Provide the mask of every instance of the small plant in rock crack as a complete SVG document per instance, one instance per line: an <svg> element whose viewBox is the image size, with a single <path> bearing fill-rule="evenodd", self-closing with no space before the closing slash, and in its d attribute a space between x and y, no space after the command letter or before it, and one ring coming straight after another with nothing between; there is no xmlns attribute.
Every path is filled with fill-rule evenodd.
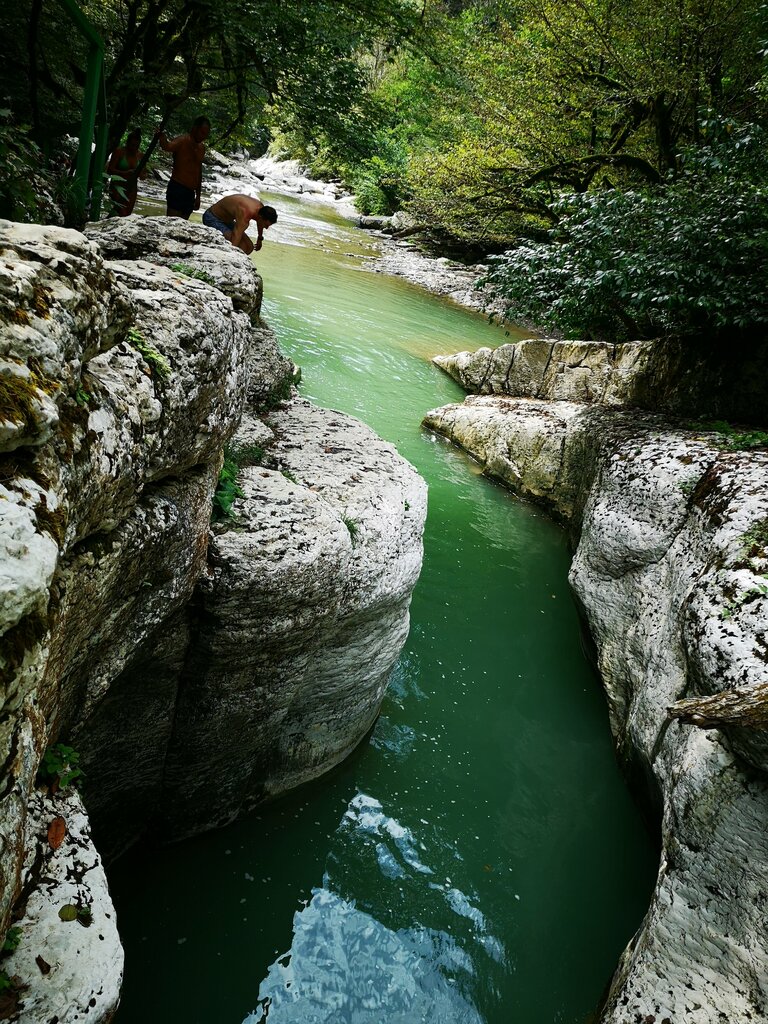
<svg viewBox="0 0 768 1024"><path fill-rule="evenodd" d="M78 389L75 395L75 400L78 405L83 406L87 405L90 401L93 396L88 392L82 388L78 388Z"/></svg>
<svg viewBox="0 0 768 1024"><path fill-rule="evenodd" d="M216 281L211 275L204 271L183 263L171 264L171 269L177 273L195 279L200 280L211 285L216 285Z"/></svg>
<svg viewBox="0 0 768 1024"><path fill-rule="evenodd" d="M353 546L355 545L359 534L359 525L356 520L343 514L342 516L342 520L347 528L348 529Z"/></svg>
<svg viewBox="0 0 768 1024"><path fill-rule="evenodd" d="M213 507L212 516L214 523L231 518L233 504L236 498L245 496L237 481L237 477L241 466L229 455L225 455L216 490L213 497Z"/></svg>
<svg viewBox="0 0 768 1024"><path fill-rule="evenodd" d="M172 370L167 359L153 346L148 342L137 328L133 327L128 330L126 339L142 356L144 360L150 368L150 371L162 380L167 380Z"/></svg>
<svg viewBox="0 0 768 1024"><path fill-rule="evenodd" d="M240 468L247 466L258 466L264 464L265 454L265 449L261 446L255 443L237 443L231 442L225 449L225 459L228 459L234 463Z"/></svg>
<svg viewBox="0 0 768 1024"><path fill-rule="evenodd" d="M37 773L38 782L47 786L52 794L70 785L77 786L86 775L79 766L80 754L72 748L62 743L58 743L48 748L45 753Z"/></svg>
<svg viewBox="0 0 768 1024"><path fill-rule="evenodd" d="M678 487L686 497L690 497L696 488L698 482L698 478L694 478L678 482Z"/></svg>
<svg viewBox="0 0 768 1024"><path fill-rule="evenodd" d="M0 956L7 956L14 952L18 947L21 941L22 931L20 927L11 927L6 934L4 942L0 951Z"/></svg>
<svg viewBox="0 0 768 1024"><path fill-rule="evenodd" d="M299 482L295 475L289 470L285 469L281 469L281 474L288 480L293 483L298 485Z"/></svg>

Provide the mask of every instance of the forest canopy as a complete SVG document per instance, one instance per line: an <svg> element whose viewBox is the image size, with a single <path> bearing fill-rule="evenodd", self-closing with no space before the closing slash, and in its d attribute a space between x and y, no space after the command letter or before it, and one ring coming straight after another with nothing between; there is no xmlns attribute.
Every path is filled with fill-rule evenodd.
<svg viewBox="0 0 768 1024"><path fill-rule="evenodd" d="M80 4L105 41L107 101L113 145L137 123L147 132L163 119L171 132L183 131L202 112L213 121L212 143L301 159L315 175L341 179L354 190L361 212L386 214L405 207L438 243L478 254L497 253L490 279L520 315L557 330L594 336L761 329L765 323L766 164L764 130L767 94L768 7L755 0L464 0L93 0ZM22 0L3 12L5 50L0 73L0 165L5 168L0 204L20 219L39 216L38 198L62 137L78 131L86 53L58 0Z"/></svg>

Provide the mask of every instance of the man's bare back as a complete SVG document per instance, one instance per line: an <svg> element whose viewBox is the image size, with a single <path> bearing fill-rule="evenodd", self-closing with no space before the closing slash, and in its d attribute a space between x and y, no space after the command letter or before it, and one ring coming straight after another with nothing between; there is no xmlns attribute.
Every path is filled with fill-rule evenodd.
<svg viewBox="0 0 768 1024"><path fill-rule="evenodd" d="M277 214L273 208L265 205L259 199L243 194L233 194L223 197L203 214L203 223L220 230L234 246L241 248L247 254L261 249L264 231L277 221ZM245 233L247 226L252 220L257 224L258 237L255 246Z"/></svg>
<svg viewBox="0 0 768 1024"><path fill-rule="evenodd" d="M205 153L205 147L203 143L210 133L210 122L203 116L196 119L188 133L169 140L162 129L158 128L155 134L162 149L173 154L173 168L167 191L167 215L188 219L193 210L199 209L200 205L202 182L202 164Z"/></svg>

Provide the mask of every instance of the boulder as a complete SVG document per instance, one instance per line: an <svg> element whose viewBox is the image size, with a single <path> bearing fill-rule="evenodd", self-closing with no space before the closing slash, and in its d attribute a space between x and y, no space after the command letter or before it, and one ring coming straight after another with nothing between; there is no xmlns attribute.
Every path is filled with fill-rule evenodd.
<svg viewBox="0 0 768 1024"><path fill-rule="evenodd" d="M201 587L200 611L187 659L165 775L167 802L162 811L163 835L175 838L214 824L327 771L351 752L374 722L393 666L407 637L409 600L421 566L421 537L426 511L426 487L413 468L358 420L295 399L265 418L273 436L265 463L243 469L240 481L244 494L234 502L232 523L217 530L210 548L210 572ZM252 426L232 443L252 443Z"/></svg>
<svg viewBox="0 0 768 1024"><path fill-rule="evenodd" d="M105 259L124 261L140 260L169 268L181 279L196 279L208 284L230 298L234 307L257 319L260 311L264 284L248 256L228 242L220 232L197 223L191 223L180 218L156 217L146 218L135 214L124 218L117 217L87 225L85 233L98 247Z"/></svg>

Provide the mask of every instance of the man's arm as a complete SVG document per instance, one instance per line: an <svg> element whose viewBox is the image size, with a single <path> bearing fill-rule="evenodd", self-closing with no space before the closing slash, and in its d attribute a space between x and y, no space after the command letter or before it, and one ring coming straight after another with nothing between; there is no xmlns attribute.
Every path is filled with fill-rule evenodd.
<svg viewBox="0 0 768 1024"><path fill-rule="evenodd" d="M239 246L246 228L250 220L246 207L240 204L236 206L235 226L231 238L231 243L235 246Z"/></svg>
<svg viewBox="0 0 768 1024"><path fill-rule="evenodd" d="M161 148L165 151L176 152L181 144L183 137L182 135L171 140L168 139L165 133L162 129L158 129L155 133L155 135Z"/></svg>
<svg viewBox="0 0 768 1024"><path fill-rule="evenodd" d="M205 153L205 146L200 143L198 145L196 154L199 160L197 183L195 190L195 202L194 209L199 210L201 203L202 175L202 166Z"/></svg>

